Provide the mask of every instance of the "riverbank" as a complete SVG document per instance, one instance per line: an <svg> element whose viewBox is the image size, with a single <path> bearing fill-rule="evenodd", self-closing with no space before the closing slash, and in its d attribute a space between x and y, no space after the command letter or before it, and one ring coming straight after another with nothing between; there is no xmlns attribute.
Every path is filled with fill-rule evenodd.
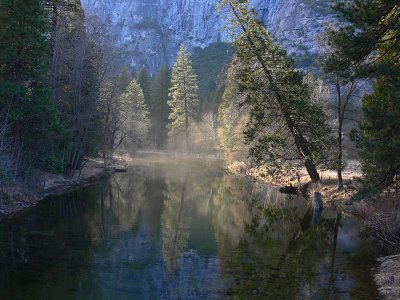
<svg viewBox="0 0 400 300"><path fill-rule="evenodd" d="M343 191L337 192L337 176L336 172L328 170L320 170L321 182L321 186L318 188L322 195L325 206L338 210L354 214L352 202L349 201L355 193L352 187L353 182L362 176L360 164L356 161L350 161L342 172L344 187ZM266 169L262 168L250 168L243 162L235 162L225 167L230 174L250 176L267 183L279 186L297 188L298 186L303 187L310 182L310 179L305 168L280 177L274 177L267 175Z"/></svg>
<svg viewBox="0 0 400 300"><path fill-rule="evenodd" d="M337 191L337 176L336 172L326 170L320 171L321 179L321 186L318 188L321 193L325 207L333 209L341 213L347 213L358 217L362 220L365 227L373 231L378 238L382 240L392 248L395 255L377 258L377 266L371 271L379 293L383 299L400 299L400 257L399 253L400 245L400 192L394 188L389 188L373 199L366 200L354 201L353 197L356 193L353 187L354 181L362 176L361 168L357 161L350 161L343 173L344 187L343 191ZM244 162L236 162L226 167L227 171L236 175L247 175L268 183L288 187L292 186L297 189L298 185L303 186L311 180L304 169L297 174L292 174L279 178L274 178L263 175L267 173L261 168L248 168Z"/></svg>
<svg viewBox="0 0 400 300"><path fill-rule="evenodd" d="M15 183L0 187L0 222L7 220L38 204L42 200L49 196L58 195L88 185L92 184L116 172L122 172L126 170L126 166L124 166L124 162L121 158L116 160L111 164L105 165L101 160L89 159L85 163L81 171L70 177L59 174L54 174L37 170L36 169L35 174L24 180Z"/></svg>
<svg viewBox="0 0 400 300"><path fill-rule="evenodd" d="M127 155L125 156L115 156L112 163L105 165L102 160L90 159L85 162L81 172L77 171L75 176L71 177L67 177L63 175L50 173L38 170L35 170L33 175L17 182L0 187L0 222L5 221L36 205L42 200L47 197L61 194L95 183L101 179L106 177L115 172L120 172L125 171L127 166L134 159ZM150 159L156 161L169 161L174 160L179 161L183 161L201 160L213 162L219 159L216 155L196 154L188 154L175 152L161 151L137 151L138 156L137 160Z"/></svg>
<svg viewBox="0 0 400 300"><path fill-rule="evenodd" d="M383 257L378 259L379 265L378 269L374 277L374 279L379 288L378 289L381 296L385 299L391 300L395 300L400 298L400 255L393 255L391 256Z"/></svg>

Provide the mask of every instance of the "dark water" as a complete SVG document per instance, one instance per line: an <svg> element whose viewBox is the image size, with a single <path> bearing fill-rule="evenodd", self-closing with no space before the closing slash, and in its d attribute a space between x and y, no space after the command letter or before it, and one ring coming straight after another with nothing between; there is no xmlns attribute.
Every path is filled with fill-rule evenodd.
<svg viewBox="0 0 400 300"><path fill-rule="evenodd" d="M143 163L130 168L127 173L117 175L98 184L64 196L47 200L20 217L0 226L0 299L234 299L374 299L375 288L368 274L375 258L382 253L381 244L362 232L357 220L326 210L319 216L308 210L304 200L288 198L267 187L261 189L254 186L251 180L226 175L215 163Z"/></svg>

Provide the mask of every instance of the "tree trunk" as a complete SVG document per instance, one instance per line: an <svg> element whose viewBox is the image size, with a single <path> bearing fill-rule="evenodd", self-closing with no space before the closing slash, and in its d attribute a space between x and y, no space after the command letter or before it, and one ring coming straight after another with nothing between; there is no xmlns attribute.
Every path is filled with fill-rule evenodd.
<svg viewBox="0 0 400 300"><path fill-rule="evenodd" d="M295 143L297 149L302 158L307 171L311 179L315 183L320 182L320 177L318 173L317 169L314 163L311 158L311 152L307 144L307 141L303 135L300 129L293 121L290 115L285 106L285 102L283 97L276 88L274 90L275 96L286 123L290 131ZM254 54L259 62L266 77L269 83L273 86L275 86L275 82L274 77L271 71L267 66L260 53L256 48L256 46L252 39L248 34L246 27L240 22L240 18L233 4L229 0L229 4L235 16L239 22L242 29L245 34L250 45L254 49Z"/></svg>
<svg viewBox="0 0 400 300"><path fill-rule="evenodd" d="M342 124L341 124L342 122L340 121L338 133L338 155L337 166L338 184L338 188L337 186L338 191L342 191L343 189L342 167Z"/></svg>
<svg viewBox="0 0 400 300"><path fill-rule="evenodd" d="M338 116L338 146L337 167L338 185L337 190L342 192L343 188L342 167L342 130L343 122L342 101L342 97L340 83L338 79L337 79L335 84L338 96L338 106L337 110Z"/></svg>
<svg viewBox="0 0 400 300"><path fill-rule="evenodd" d="M315 165L312 160L306 159L304 163L305 166L308 174L313 182L314 183L316 183L320 182L320 177Z"/></svg>

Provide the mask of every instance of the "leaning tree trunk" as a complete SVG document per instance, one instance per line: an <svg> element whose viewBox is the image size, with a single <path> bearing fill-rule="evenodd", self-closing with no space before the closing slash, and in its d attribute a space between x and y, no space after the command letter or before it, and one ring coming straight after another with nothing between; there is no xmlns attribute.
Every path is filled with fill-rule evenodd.
<svg viewBox="0 0 400 300"><path fill-rule="evenodd" d="M299 127L293 121L288 111L285 106L284 98L278 90L279 89L274 89L274 94L284 118L294 140L297 149L303 158L306 169L311 179L315 183L320 183L320 177L317 170L315 165L311 158L311 152L303 135ZM275 82L273 74L266 64L259 51L257 51L255 44L250 36L247 31L246 27L241 23L241 28L245 34L250 45L254 51L254 54L260 64L269 84L275 87ZM233 4L229 1L230 6L237 20L241 20Z"/></svg>

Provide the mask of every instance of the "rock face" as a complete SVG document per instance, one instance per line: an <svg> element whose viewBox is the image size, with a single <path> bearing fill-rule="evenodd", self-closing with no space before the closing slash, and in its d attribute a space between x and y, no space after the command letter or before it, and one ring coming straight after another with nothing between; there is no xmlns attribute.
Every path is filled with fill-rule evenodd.
<svg viewBox="0 0 400 300"><path fill-rule="evenodd" d="M229 34L222 29L226 23L226 14L219 15L215 7L221 0L81 0L86 15L94 14L112 22L112 30L116 35L121 46L126 49L126 58L131 66L137 70L145 65L152 73L163 64L172 65L181 43L185 43L190 47L204 47L214 42L221 41L229 41ZM252 4L268 28L289 52L296 55L305 55L314 54L319 51L317 36L329 18L326 17L329 1L325 0L253 0Z"/></svg>

